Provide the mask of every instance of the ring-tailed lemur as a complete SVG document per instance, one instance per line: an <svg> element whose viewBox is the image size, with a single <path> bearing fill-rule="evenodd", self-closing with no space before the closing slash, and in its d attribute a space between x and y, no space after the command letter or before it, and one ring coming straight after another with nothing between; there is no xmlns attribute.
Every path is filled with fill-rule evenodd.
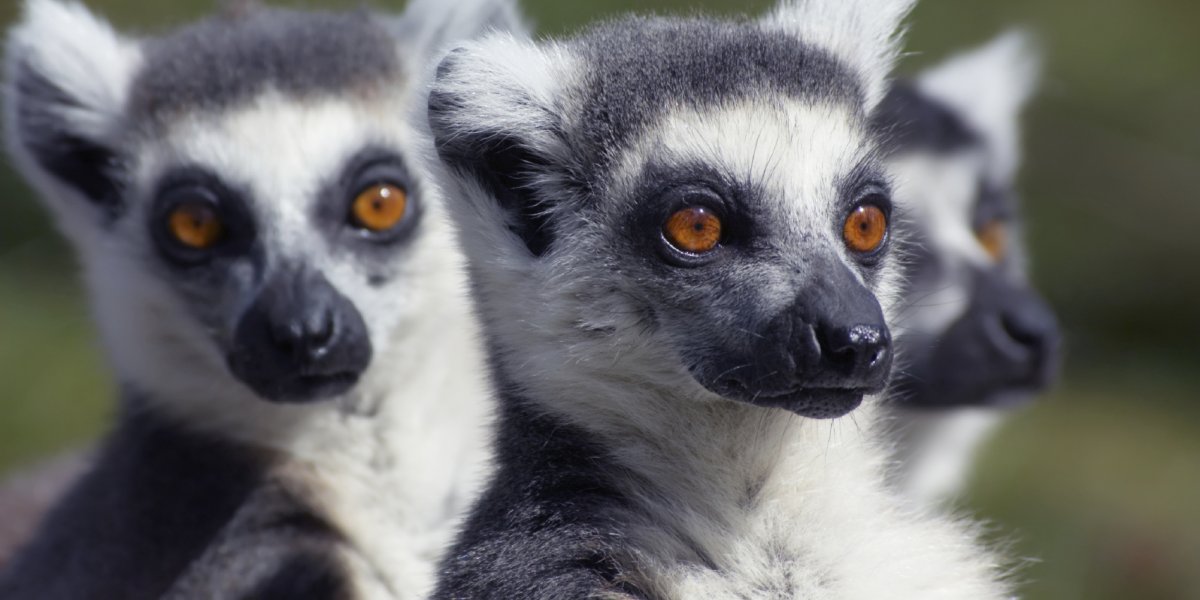
<svg viewBox="0 0 1200 600"><path fill-rule="evenodd" d="M101 337L122 389L119 420L88 474L78 482L0 579L0 598L307 597L415 597L432 584L433 567L482 475L476 472L488 455L483 427L490 412L484 367L457 251L435 190L418 167L420 147L405 115L419 99L440 47L491 28L508 26L516 16L508 0L418 0L398 19L368 13L307 13L246 6L151 40L123 37L76 2L30 0L8 43L6 133L15 163L36 187L80 257Z"/></svg>
<svg viewBox="0 0 1200 600"><path fill-rule="evenodd" d="M785 3L762 21L628 18L599 26L569 40L540 43L498 35L454 50L440 66L429 99L429 125L440 163L434 166L459 229L491 353L501 406L496 473L443 566L436 598L1002 598L1007 594L990 554L979 547L969 526L911 510L884 482L887 453L867 433L874 406L835 422L884 386L892 357L886 315L899 285L889 226L895 208L867 115L883 97L907 0L813 0Z"/></svg>
<svg viewBox="0 0 1200 600"><path fill-rule="evenodd" d="M1011 406L1047 386L1054 376L1059 334L1054 313L1027 281L1015 187L1019 153L1019 114L1036 84L1037 59L1024 34L1009 33L974 51L955 58L894 87L877 113L877 126L894 145L891 163L898 180L896 193L906 197L916 229L906 307L898 321L906 332L898 338L904 350L893 387L896 401L889 433L898 443L896 482L919 501L941 501L961 490L977 447Z"/></svg>

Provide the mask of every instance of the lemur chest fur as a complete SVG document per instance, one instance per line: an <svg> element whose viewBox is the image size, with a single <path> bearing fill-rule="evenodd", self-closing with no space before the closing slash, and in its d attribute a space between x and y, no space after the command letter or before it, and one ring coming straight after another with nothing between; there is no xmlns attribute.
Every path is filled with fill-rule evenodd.
<svg viewBox="0 0 1200 600"><path fill-rule="evenodd" d="M735 599L982 598L997 597L986 585L985 567L960 551L971 539L951 523L914 512L882 483L883 457L868 438L873 409L861 410L854 418L824 423L790 415L737 406L713 407L694 415L654 423L648 418L631 425L626 435L613 435L614 427L599 436L613 461L607 477L617 501L611 503L627 547L612 553L621 566L619 578L652 599L725 598ZM675 427L674 437L646 436L647 429Z"/></svg>

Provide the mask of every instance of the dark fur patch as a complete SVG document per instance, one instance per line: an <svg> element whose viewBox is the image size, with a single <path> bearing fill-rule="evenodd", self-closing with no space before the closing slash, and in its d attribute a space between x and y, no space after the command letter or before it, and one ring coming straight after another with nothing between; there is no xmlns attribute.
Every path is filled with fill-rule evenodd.
<svg viewBox="0 0 1200 600"><path fill-rule="evenodd" d="M140 117L160 118L192 110L218 110L243 102L271 88L294 97L334 94L381 85L402 74L394 37L369 13L300 12L275 9L257 9L235 17L216 17L185 27L172 35L146 43L146 62L133 85L129 113Z"/></svg>
<svg viewBox="0 0 1200 600"><path fill-rule="evenodd" d="M346 576L339 565L320 555L306 553L295 555L279 568L278 572L269 579L244 596L244 600L293 600L301 598L315 600L349 600L353 594L347 583Z"/></svg>
<svg viewBox="0 0 1200 600"><path fill-rule="evenodd" d="M628 543L620 527L627 502L614 488L610 478L619 469L588 433L552 417L540 415L524 406L524 399L505 394L498 437L499 468L485 496L476 504L464 531L442 565L440 583L434 599L501 598L543 599L590 598L621 592L633 598L645 597L628 583L631 574L622 559L628 557Z"/></svg>
<svg viewBox="0 0 1200 600"><path fill-rule="evenodd" d="M109 218L115 218L123 211L121 162L116 151L97 140L91 140L66 128L69 124L63 112L83 108L79 101L27 65L20 65L16 76L14 101L17 105L17 125L20 138L34 158L48 173L74 188L102 210Z"/></svg>
<svg viewBox="0 0 1200 600"><path fill-rule="evenodd" d="M136 402L129 406L121 423L99 455L94 468L80 480L47 517L36 536L0 576L0 598L159 598L244 502L264 473L270 457L210 436L192 433L158 418Z"/></svg>
<svg viewBox="0 0 1200 600"><path fill-rule="evenodd" d="M893 86L872 117L873 128L881 137L888 148L895 152L926 151L942 154L948 154L973 146L982 145L982 139L954 111L937 100L921 93L911 81L897 81Z"/></svg>

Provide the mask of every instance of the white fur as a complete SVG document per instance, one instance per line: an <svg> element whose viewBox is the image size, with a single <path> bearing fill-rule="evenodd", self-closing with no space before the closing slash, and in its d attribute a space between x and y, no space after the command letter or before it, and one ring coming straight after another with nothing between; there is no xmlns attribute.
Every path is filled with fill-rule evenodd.
<svg viewBox="0 0 1200 600"><path fill-rule="evenodd" d="M832 55L850 66L853 71L862 75L866 110L872 110L886 94L887 81L903 37L903 29L899 26L915 5L916 0L858 0L854 1L802 0L783 0L767 19L766 24L791 32L807 42L829 51Z"/></svg>
<svg viewBox="0 0 1200 600"><path fill-rule="evenodd" d="M920 90L954 108L974 130L982 136L993 154L991 172L993 177L1006 180L1015 177L1020 153L1019 114L1035 92L1040 70L1040 59L1030 35L1019 29L1001 35L982 47L955 57L921 74L917 82Z"/></svg>

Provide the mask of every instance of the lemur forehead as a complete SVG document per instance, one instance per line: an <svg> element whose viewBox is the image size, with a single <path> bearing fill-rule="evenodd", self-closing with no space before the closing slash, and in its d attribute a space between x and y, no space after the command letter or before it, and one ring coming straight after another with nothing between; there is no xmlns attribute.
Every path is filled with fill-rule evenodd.
<svg viewBox="0 0 1200 600"><path fill-rule="evenodd" d="M296 98L359 92L365 93L403 76L403 67L395 39L379 19L366 11L348 13L308 12L256 8L206 19L165 37L147 41L144 64L133 84L128 113L136 120L160 120L192 110L219 110L248 101L269 88Z"/></svg>
<svg viewBox="0 0 1200 600"><path fill-rule="evenodd" d="M828 53L786 33L764 30L752 22L728 22L694 19L630 18L598 26L575 41L589 67L583 88L582 127L589 142L605 149L623 144L671 110L681 106L700 111L749 99L776 96L812 103L838 103L860 108L863 102L860 84L850 70Z"/></svg>

